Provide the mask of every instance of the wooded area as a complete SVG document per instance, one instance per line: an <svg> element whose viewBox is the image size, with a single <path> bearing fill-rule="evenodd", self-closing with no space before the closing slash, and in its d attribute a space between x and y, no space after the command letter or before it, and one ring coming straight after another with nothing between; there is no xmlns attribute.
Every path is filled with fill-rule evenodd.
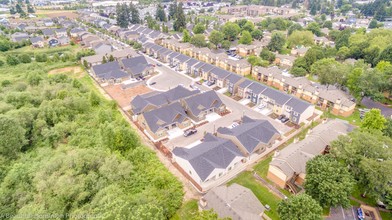
<svg viewBox="0 0 392 220"><path fill-rule="evenodd" d="M53 214L62 219L67 219L74 215L85 215L107 219L166 219L171 217L182 204L183 193L181 184L175 178L159 161L153 153L141 144L139 138L119 113L114 102L103 99L93 85L88 75L78 79L68 77L66 73L60 74L48 75L48 70L74 65L72 61L54 61L50 59L46 62L21 63L15 66L5 65L0 68L0 200L0 213L10 216L18 215L27 216ZM0 219L5 219L6 215L0 215Z"/></svg>

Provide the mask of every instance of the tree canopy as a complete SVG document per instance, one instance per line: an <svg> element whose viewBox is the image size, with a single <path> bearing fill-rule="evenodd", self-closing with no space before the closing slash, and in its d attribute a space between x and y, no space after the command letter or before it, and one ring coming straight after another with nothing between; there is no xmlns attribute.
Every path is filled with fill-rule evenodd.
<svg viewBox="0 0 392 220"><path fill-rule="evenodd" d="M278 206L278 212L280 219L302 220L307 219L318 220L322 220L322 209L318 203L308 195L303 193L281 201Z"/></svg>
<svg viewBox="0 0 392 220"><path fill-rule="evenodd" d="M333 158L329 156L320 155L307 162L306 167L306 175L304 187L306 191L306 194L310 195L324 207L332 207L340 205L347 208L350 204L349 195L350 197L354 183L353 179L347 168L341 164Z"/></svg>

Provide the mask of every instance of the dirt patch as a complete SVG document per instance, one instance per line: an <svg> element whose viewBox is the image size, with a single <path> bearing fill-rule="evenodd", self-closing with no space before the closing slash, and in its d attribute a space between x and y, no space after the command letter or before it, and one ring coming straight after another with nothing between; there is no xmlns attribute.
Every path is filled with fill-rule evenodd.
<svg viewBox="0 0 392 220"><path fill-rule="evenodd" d="M68 67L56 69L49 71L49 75L61 74L65 74L70 76L71 77L76 78L80 78L84 76L85 75L85 71L79 66L74 66L72 67Z"/></svg>
<svg viewBox="0 0 392 220"><path fill-rule="evenodd" d="M64 16L70 19L74 19L79 17L79 15L72 11L59 11L43 10L39 10L35 13L39 15L44 15L51 18L55 17Z"/></svg>
<svg viewBox="0 0 392 220"><path fill-rule="evenodd" d="M137 85L137 86L125 89L122 89L121 85L110 85L105 87L104 88L104 89L114 100L118 102L118 103L122 108L126 107L130 105L130 101L137 95L148 93L152 90L150 89L144 85Z"/></svg>

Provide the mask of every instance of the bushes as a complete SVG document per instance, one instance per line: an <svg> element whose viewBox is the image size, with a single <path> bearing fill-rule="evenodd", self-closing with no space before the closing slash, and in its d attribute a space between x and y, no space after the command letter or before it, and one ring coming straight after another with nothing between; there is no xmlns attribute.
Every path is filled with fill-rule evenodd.
<svg viewBox="0 0 392 220"><path fill-rule="evenodd" d="M35 57L35 61L38 62L47 62L48 58L46 54L36 54Z"/></svg>
<svg viewBox="0 0 392 220"><path fill-rule="evenodd" d="M30 63L32 61L30 56L27 54L22 54L18 56L19 61L22 63Z"/></svg>
<svg viewBox="0 0 392 220"><path fill-rule="evenodd" d="M7 55L6 60L7 64L11 66L15 66L19 64L20 62L17 57L11 55Z"/></svg>

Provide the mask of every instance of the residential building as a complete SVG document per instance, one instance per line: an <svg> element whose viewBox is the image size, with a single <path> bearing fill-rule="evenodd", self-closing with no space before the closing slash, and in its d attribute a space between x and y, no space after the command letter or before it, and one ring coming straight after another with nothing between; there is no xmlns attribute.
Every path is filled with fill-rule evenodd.
<svg viewBox="0 0 392 220"><path fill-rule="evenodd" d="M186 113L183 108L179 102L175 102L168 105L145 112L137 116L137 120L139 124L151 138L155 140L169 136L169 131L176 128L183 129L192 126L191 120L188 117Z"/></svg>
<svg viewBox="0 0 392 220"><path fill-rule="evenodd" d="M42 37L38 36L36 37L34 37L30 38L30 41L33 47L39 48L43 48L45 45L44 39Z"/></svg>
<svg viewBox="0 0 392 220"><path fill-rule="evenodd" d="M91 70L94 75L100 82L117 83L127 80L130 78L130 74L122 70L118 62L116 61L112 61L114 62L109 62L104 64L96 65L91 68Z"/></svg>
<svg viewBox="0 0 392 220"><path fill-rule="evenodd" d="M196 90L191 91L182 86L177 86L165 92L153 92L141 95L137 95L131 102L131 110L134 115L137 115L169 104L178 101L182 99L200 93Z"/></svg>
<svg viewBox="0 0 392 220"><path fill-rule="evenodd" d="M199 208L203 210L212 210L217 213L219 218L226 218L234 220L262 220L266 209L260 202L250 189L244 187L238 184L234 183L229 186L225 185L219 186L214 188L209 191L200 199L199 204Z"/></svg>
<svg viewBox="0 0 392 220"><path fill-rule="evenodd" d="M226 87L226 83L225 79L230 75L232 74L232 73L223 69L219 68L214 68L209 72L208 81L213 82L219 87L222 88Z"/></svg>
<svg viewBox="0 0 392 220"><path fill-rule="evenodd" d="M277 65L282 66L287 68L291 68L293 66L294 62L296 59L296 57L288 55L278 54L276 54L276 57L274 63Z"/></svg>
<svg viewBox="0 0 392 220"><path fill-rule="evenodd" d="M274 156L270 164L267 177L269 179L281 188L289 188L294 193L298 193L298 186L302 185L306 176L306 162L318 155L320 155L329 150L329 145L341 135L345 135L354 129L348 122L338 119L332 119L334 120L325 121L321 124L310 130L309 131L304 140L291 144L282 150L280 151L276 151Z"/></svg>
<svg viewBox="0 0 392 220"><path fill-rule="evenodd" d="M95 51L96 54L100 54L105 55L113 51L114 51L114 49L112 45L108 43L102 42L100 42L98 43L91 48Z"/></svg>
<svg viewBox="0 0 392 220"><path fill-rule="evenodd" d="M240 125L230 129L226 127L222 127L218 128L217 132L217 136L223 138L231 140L236 145L243 155L249 156L255 153L259 154L265 151L267 147L271 147L280 136L280 134L276 128L267 120L260 120L254 119L244 116Z"/></svg>
<svg viewBox="0 0 392 220"><path fill-rule="evenodd" d="M200 185L218 179L239 165L244 158L242 154L231 140L217 137L210 133L207 133L204 137L201 143L191 148L175 147L172 152L173 156L173 161L179 165L179 166L195 183Z"/></svg>
<svg viewBox="0 0 392 220"><path fill-rule="evenodd" d="M216 113L220 114L226 111L226 106L219 97L215 91L211 90L206 92L205 92L194 95L189 97L182 100L182 104L189 117L193 120L197 122L205 120L207 115L211 113Z"/></svg>
<svg viewBox="0 0 392 220"><path fill-rule="evenodd" d="M134 78L148 75L154 71L154 66L148 63L148 62L144 56L137 56L131 58L123 59L119 61L122 68L123 69L130 74Z"/></svg>

